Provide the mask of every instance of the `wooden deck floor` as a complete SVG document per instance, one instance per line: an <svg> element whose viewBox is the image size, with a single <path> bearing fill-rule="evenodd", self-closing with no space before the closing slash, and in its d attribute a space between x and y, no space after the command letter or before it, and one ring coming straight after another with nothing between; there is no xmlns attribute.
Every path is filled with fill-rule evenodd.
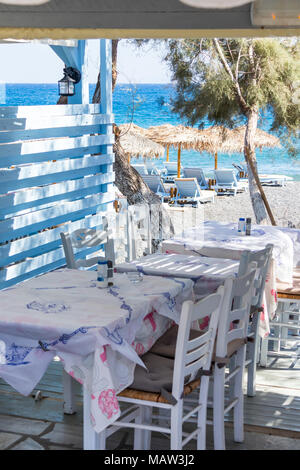
<svg viewBox="0 0 300 470"><path fill-rule="evenodd" d="M60 362L53 362L37 388L42 394L41 401L35 401L33 397L23 397L1 380L0 385L0 449L22 450L27 449L46 450L71 450L82 449L82 397L80 384L76 384L78 410L76 414L72 416L64 415L62 411L63 402L62 391L62 368ZM270 367L263 369L258 369L257 390L256 398L245 397L245 442L241 444L234 444L232 436L231 422L227 423L227 449L250 450L273 449L300 450L300 358L296 360L284 357L275 361L270 358ZM113 449L118 448L129 449L132 442L132 436L130 432L124 441L124 430L112 437L108 444L109 448ZM152 441L152 449L168 449L168 441L155 434ZM208 449L213 449L212 431L209 426L208 433ZM195 444L191 443L189 448L194 450Z"/></svg>

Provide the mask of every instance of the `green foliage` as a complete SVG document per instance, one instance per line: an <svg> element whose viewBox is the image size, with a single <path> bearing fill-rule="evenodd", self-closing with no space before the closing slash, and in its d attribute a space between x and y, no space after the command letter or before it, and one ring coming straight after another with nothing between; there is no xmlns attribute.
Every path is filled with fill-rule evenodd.
<svg viewBox="0 0 300 470"><path fill-rule="evenodd" d="M200 127L206 117L215 123L231 126L238 118L247 117L250 112L256 109L264 110L268 108L272 108L274 118L272 129L277 130L290 136L295 135L300 127L300 103L294 100L297 85L300 89L300 61L299 44L298 40L262 39L219 39L217 40L169 40L166 60L170 66L176 86L176 97L173 102L173 109L192 125L198 124Z"/></svg>

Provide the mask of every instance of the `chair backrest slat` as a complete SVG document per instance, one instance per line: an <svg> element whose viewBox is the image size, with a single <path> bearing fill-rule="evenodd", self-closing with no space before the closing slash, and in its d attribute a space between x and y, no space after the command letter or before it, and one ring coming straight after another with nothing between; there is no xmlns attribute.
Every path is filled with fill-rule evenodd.
<svg viewBox="0 0 300 470"><path fill-rule="evenodd" d="M201 190L197 181L196 178L175 178L175 184L180 197L188 197L193 198L201 196Z"/></svg>
<svg viewBox="0 0 300 470"><path fill-rule="evenodd" d="M254 288L252 301L252 305L259 307L261 306L267 277L272 257L273 245L269 244L264 249L257 251L250 251L246 250L242 253L239 269L239 275L246 274L249 269L250 263L256 263L257 271L256 278L254 282Z"/></svg>
<svg viewBox="0 0 300 470"><path fill-rule="evenodd" d="M235 175L234 170L228 169L224 169L222 170L214 170L215 178L218 184L231 184L235 186L237 186L237 180Z"/></svg>
<svg viewBox="0 0 300 470"><path fill-rule="evenodd" d="M200 168L189 168L185 167L183 173L185 178L196 178L200 187L207 187L207 185L204 173L202 169Z"/></svg>
<svg viewBox="0 0 300 470"><path fill-rule="evenodd" d="M133 164L131 165L141 176L146 175L148 175L148 171L145 165L146 164Z"/></svg>
<svg viewBox="0 0 300 470"><path fill-rule="evenodd" d="M234 339L243 338L247 337L248 326L250 313L251 304L253 293L253 286L256 273L256 265L252 263L250 271L243 276L239 276L236 278L228 278L225 282L224 287L225 293L221 309L216 346L216 356L220 358L225 358L227 355L227 344ZM237 320L237 321L232 329L232 321Z"/></svg>
<svg viewBox="0 0 300 470"><path fill-rule="evenodd" d="M156 193L159 191L163 191L164 189L163 184L159 175L155 175L154 174L150 175L144 175L142 176L143 180L153 192Z"/></svg>
<svg viewBox="0 0 300 470"><path fill-rule="evenodd" d="M167 175L176 175L178 170L176 162L164 162L164 165L167 171Z"/></svg>

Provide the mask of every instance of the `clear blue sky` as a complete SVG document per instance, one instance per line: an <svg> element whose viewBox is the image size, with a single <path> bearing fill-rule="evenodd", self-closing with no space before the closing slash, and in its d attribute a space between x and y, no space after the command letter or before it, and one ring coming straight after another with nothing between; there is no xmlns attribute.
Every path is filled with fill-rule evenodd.
<svg viewBox="0 0 300 470"><path fill-rule="evenodd" d="M9 83L55 83L62 77L63 63L56 55L49 46L41 44L0 44L0 61L1 65L0 82ZM163 52L148 46L142 50L138 50L132 45L125 41L120 41L118 51L118 70L119 74L118 79L118 83L166 83L170 82L170 73L167 66L162 61ZM99 41L95 40L89 40L89 72L90 82L94 83L97 77L99 66Z"/></svg>

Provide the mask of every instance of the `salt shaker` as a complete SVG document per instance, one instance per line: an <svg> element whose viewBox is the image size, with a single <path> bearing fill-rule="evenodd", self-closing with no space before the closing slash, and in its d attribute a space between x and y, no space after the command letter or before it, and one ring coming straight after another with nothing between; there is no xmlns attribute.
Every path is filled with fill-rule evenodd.
<svg viewBox="0 0 300 470"><path fill-rule="evenodd" d="M97 277L98 287L102 288L106 288L108 285L108 265L106 260L102 261L99 260L98 262Z"/></svg>
<svg viewBox="0 0 300 470"><path fill-rule="evenodd" d="M246 228L245 223L245 218L240 218L238 224L238 233L241 235L245 235Z"/></svg>

